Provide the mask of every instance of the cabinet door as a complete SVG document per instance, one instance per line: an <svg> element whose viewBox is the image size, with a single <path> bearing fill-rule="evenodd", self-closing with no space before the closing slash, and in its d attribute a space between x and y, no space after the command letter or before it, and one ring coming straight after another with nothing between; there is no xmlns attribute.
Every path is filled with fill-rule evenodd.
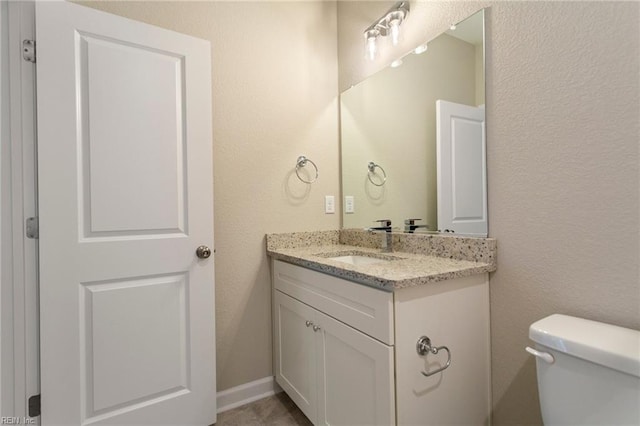
<svg viewBox="0 0 640 426"><path fill-rule="evenodd" d="M336 320L318 312L316 323L320 328L316 333L318 337L318 425L395 425L394 367L393 347L384 344Z"/></svg>
<svg viewBox="0 0 640 426"><path fill-rule="evenodd" d="M277 383L281 386L308 418L315 422L317 411L316 349L315 340L316 336L311 325L306 322L314 320L317 311L302 303L278 291L274 291L274 335L275 357L275 374Z"/></svg>

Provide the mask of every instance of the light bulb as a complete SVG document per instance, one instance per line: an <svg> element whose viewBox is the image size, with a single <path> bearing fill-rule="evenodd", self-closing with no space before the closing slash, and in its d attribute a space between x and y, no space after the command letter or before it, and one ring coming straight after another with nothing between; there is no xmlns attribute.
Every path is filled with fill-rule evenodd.
<svg viewBox="0 0 640 426"><path fill-rule="evenodd" d="M366 42L366 48L368 57L370 60L374 60L377 52L376 39L372 37L373 38L368 38Z"/></svg>
<svg viewBox="0 0 640 426"><path fill-rule="evenodd" d="M427 51L428 49L428 44L426 43L422 45L421 45L416 48L415 47L414 53L417 54L421 54Z"/></svg>
<svg viewBox="0 0 640 426"><path fill-rule="evenodd" d="M452 24L450 27L450 30L456 30L457 27L456 24Z"/></svg>
<svg viewBox="0 0 640 426"><path fill-rule="evenodd" d="M403 62L402 59L398 59L394 61L390 64L391 69L392 68L396 68L402 65Z"/></svg>
<svg viewBox="0 0 640 426"><path fill-rule="evenodd" d="M389 22L389 26L392 42L394 46L398 45L400 32L400 20L398 19L394 19Z"/></svg>
<svg viewBox="0 0 640 426"><path fill-rule="evenodd" d="M365 48L367 56L372 62L375 59L377 51L377 38L379 34L378 30L370 30L365 32Z"/></svg>

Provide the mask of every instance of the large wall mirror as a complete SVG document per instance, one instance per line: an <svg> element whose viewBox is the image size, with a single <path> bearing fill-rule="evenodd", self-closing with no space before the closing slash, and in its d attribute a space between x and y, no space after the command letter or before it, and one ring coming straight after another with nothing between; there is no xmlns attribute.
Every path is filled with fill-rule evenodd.
<svg viewBox="0 0 640 426"><path fill-rule="evenodd" d="M376 226L373 221L391 218L394 231L429 232L442 231L481 236L487 236L486 199L486 161L484 37L484 10L481 10L424 45L428 48L420 54L419 49L403 57L401 66L385 68L341 94L341 135L343 228L365 228ZM421 219L410 223L404 223L409 219Z"/></svg>

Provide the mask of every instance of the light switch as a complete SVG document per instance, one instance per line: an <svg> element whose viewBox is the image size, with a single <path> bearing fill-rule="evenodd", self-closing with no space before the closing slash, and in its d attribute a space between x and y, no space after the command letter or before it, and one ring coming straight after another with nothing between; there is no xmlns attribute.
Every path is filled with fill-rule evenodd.
<svg viewBox="0 0 640 426"><path fill-rule="evenodd" d="M335 197L332 195L329 195L325 196L325 213L327 214L331 214L335 213Z"/></svg>
<svg viewBox="0 0 640 426"><path fill-rule="evenodd" d="M353 214L355 210L354 201L354 196L345 196L345 213L348 214Z"/></svg>

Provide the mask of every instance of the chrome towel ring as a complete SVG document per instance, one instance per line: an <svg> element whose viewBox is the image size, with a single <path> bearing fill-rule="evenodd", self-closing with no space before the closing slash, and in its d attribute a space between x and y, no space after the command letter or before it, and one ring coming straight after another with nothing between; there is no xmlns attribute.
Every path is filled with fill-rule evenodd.
<svg viewBox="0 0 640 426"><path fill-rule="evenodd" d="M373 162L369 162L367 168L368 166L368 178L371 183L376 186L383 186L386 182L387 176L385 170L379 165ZM377 183L371 178L372 174L376 174L375 170L376 168L380 169L383 175L383 178L381 183Z"/></svg>
<svg viewBox="0 0 640 426"><path fill-rule="evenodd" d="M295 172L299 180L307 184L314 183L317 179L319 174L318 169L315 163L311 160L302 155L296 159ZM315 170L315 177L310 180L306 180L301 177L299 173L299 170L307 165L307 163L311 163Z"/></svg>

